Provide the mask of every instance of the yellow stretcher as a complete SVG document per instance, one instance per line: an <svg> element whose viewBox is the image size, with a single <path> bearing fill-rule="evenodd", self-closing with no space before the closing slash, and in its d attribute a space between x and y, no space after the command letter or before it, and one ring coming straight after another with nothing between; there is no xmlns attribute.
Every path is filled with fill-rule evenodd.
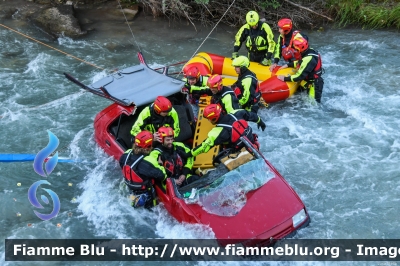
<svg viewBox="0 0 400 266"><path fill-rule="evenodd" d="M208 134L215 125L211 124L207 119L203 117L203 111L206 106L210 104L211 96L207 96L205 97L201 97L199 101L199 111L197 123L193 141L193 148L199 145L207 138ZM194 162L193 169L200 171L210 169L215 167L213 164L213 160L218 154L220 150L220 145L212 147L208 152L194 157ZM223 158L221 158L221 162L229 169L227 170L232 170L243 164L248 162L253 159L253 156L244 148L235 154L230 154Z"/></svg>
<svg viewBox="0 0 400 266"><path fill-rule="evenodd" d="M206 106L210 104L211 96L201 97L199 101L199 110L197 123L193 141L193 148L199 145L206 139L209 132L215 125L211 124L207 119L203 117L203 111ZM201 154L195 157L194 158L194 162L193 169L197 169L200 168L201 170L206 169L214 168L213 164L213 160L218 154L220 149L219 145L212 148L206 153Z"/></svg>

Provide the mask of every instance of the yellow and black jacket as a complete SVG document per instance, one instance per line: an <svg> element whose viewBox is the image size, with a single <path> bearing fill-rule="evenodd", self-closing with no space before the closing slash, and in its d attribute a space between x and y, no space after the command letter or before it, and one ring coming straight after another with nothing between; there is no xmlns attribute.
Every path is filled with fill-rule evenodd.
<svg viewBox="0 0 400 266"><path fill-rule="evenodd" d="M173 107L167 116L164 117L158 114L154 111L153 104L144 108L139 115L135 123L134 123L130 132L132 136L136 136L140 131L147 130L153 133L157 132L160 127L164 126L168 126L173 128L174 132L174 137L178 136L180 132L179 120L178 115L175 109Z"/></svg>
<svg viewBox="0 0 400 266"><path fill-rule="evenodd" d="M265 58L270 59L274 51L275 47L274 36L270 27L267 23L263 22L259 22L257 27L258 28L254 29L247 24L244 25L240 28L235 37L234 52L238 52L242 44L245 43L247 49L250 55L253 53L258 54L262 53L265 54Z"/></svg>

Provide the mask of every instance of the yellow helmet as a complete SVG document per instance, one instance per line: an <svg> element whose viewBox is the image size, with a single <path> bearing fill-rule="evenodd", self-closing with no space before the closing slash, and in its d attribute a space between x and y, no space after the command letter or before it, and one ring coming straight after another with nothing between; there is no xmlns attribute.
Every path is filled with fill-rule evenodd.
<svg viewBox="0 0 400 266"><path fill-rule="evenodd" d="M259 21L259 16L257 12L253 11L249 11L246 16L246 20L248 25L252 27L256 25Z"/></svg>
<svg viewBox="0 0 400 266"><path fill-rule="evenodd" d="M239 56L232 61L232 66L237 67L244 67L248 68L250 64L250 63L249 59L245 56Z"/></svg>

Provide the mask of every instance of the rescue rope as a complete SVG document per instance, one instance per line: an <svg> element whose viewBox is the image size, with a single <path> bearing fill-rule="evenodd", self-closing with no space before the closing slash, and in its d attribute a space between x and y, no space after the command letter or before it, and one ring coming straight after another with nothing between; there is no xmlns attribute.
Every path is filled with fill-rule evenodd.
<svg viewBox="0 0 400 266"><path fill-rule="evenodd" d="M209 33L193 54L189 59L188 61L194 57L205 42L209 37L214 30L216 28L223 18L227 13L231 7L232 7L236 0L233 0L232 2L225 12L221 17L219 20L211 30ZM183 68L182 68L179 74L181 74L183 70Z"/></svg>
<svg viewBox="0 0 400 266"><path fill-rule="evenodd" d="M140 53L142 53L142 52L139 45L138 44L135 37L133 32L129 24L124 11L121 5L119 0L117 0L118 2L118 4L124 16L126 22L128 26L133 37L135 43L138 48Z"/></svg>
<svg viewBox="0 0 400 266"><path fill-rule="evenodd" d="M15 30L2 24L0 24L0 26L4 27L5 28L23 36L27 38L45 46L59 52L75 59L84 63L92 66L99 69L104 70L104 68L102 68L96 65L79 58L51 46L35 39L29 36Z"/></svg>

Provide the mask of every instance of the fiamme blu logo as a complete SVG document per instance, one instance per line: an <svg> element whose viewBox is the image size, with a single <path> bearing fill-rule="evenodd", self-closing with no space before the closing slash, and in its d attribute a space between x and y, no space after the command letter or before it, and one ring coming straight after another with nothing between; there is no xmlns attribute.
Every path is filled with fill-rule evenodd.
<svg viewBox="0 0 400 266"><path fill-rule="evenodd" d="M49 138L49 142L47 146L37 153L34 160L33 167L36 173L41 176L45 178L49 176L56 166L58 162L58 152L55 152L59 144L59 139L50 131L48 131ZM58 195L50 189L44 188L40 188L49 194L51 198L53 205L52 211L48 214L44 214L34 210L34 212L37 216L39 218L43 220L49 220L57 216L60 210L60 203ZM44 208L38 200L37 196L38 188L42 185L51 185L51 183L46 180L39 180L31 185L28 191L28 198L31 204L35 207L39 209L43 209ZM50 204L49 198L45 195L41 195L40 197L42 201L46 204Z"/></svg>

